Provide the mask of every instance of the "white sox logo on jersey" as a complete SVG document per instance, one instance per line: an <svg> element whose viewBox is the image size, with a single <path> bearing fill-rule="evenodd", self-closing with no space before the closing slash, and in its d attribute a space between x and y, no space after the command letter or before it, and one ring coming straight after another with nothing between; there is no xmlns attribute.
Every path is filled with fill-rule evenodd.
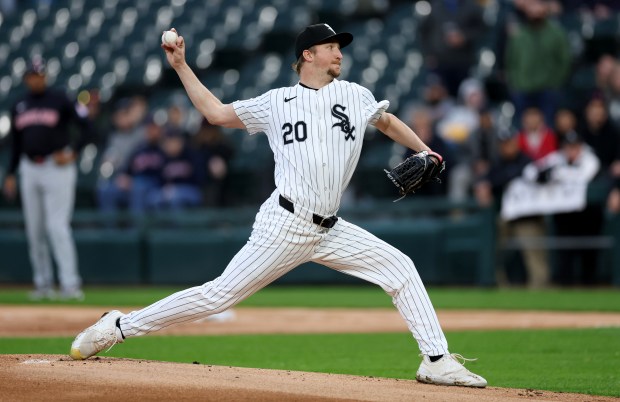
<svg viewBox="0 0 620 402"><path fill-rule="evenodd" d="M346 110L346 107L338 104L335 104L332 109L332 114L335 118L339 119L340 122L334 123L332 127L340 127L341 131L345 133L345 140L355 140L355 136L353 134L355 127L350 125L349 117L342 111Z"/></svg>

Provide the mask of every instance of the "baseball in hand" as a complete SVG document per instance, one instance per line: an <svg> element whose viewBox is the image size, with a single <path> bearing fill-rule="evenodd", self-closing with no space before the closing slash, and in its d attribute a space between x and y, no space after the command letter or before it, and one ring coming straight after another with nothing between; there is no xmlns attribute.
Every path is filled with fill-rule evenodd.
<svg viewBox="0 0 620 402"><path fill-rule="evenodd" d="M162 42L162 44L171 44L176 43L176 41L178 37L177 33L173 31L164 31L161 38Z"/></svg>

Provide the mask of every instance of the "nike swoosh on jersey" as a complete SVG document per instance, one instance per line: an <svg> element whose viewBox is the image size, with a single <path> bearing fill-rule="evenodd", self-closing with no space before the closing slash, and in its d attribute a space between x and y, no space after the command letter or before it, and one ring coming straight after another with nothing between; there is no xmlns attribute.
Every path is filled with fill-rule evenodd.
<svg viewBox="0 0 620 402"><path fill-rule="evenodd" d="M285 96L284 101L285 103L290 101L296 98L297 96L289 98L287 98Z"/></svg>

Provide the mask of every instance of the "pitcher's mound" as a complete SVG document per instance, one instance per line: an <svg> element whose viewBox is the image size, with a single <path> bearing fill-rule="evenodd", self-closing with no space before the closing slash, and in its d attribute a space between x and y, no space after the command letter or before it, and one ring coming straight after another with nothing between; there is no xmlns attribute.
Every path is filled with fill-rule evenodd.
<svg viewBox="0 0 620 402"><path fill-rule="evenodd" d="M483 401L542 400L565 401L604 401L613 399L583 395L497 388L473 389L427 385L411 380L404 380L290 371L213 366L201 364L183 364L129 359L97 357L82 361L73 361L68 356L50 355L0 355L0 382L2 389L0 400L35 400L39 401L60 400L64 401L105 400L122 401L126 400L155 401L183 400L220 401L419 401Z"/></svg>

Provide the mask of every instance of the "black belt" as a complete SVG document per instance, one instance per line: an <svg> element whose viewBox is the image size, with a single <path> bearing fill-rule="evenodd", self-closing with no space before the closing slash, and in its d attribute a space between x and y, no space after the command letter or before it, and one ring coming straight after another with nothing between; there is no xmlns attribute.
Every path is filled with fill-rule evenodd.
<svg viewBox="0 0 620 402"><path fill-rule="evenodd" d="M325 228L331 228L335 225L338 220L336 216L327 217L323 217L316 214L312 214L312 220L315 224ZM292 202L280 195L279 198L279 203L281 207L294 214L294 205Z"/></svg>

